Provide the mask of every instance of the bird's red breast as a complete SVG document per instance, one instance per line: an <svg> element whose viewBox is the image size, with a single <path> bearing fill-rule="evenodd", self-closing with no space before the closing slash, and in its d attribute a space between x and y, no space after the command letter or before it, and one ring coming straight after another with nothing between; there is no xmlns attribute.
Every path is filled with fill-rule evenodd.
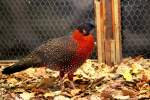
<svg viewBox="0 0 150 100"><path fill-rule="evenodd" d="M76 54L78 58L81 62L82 63L90 56L93 50L94 46L94 38L92 34L90 34L86 36L81 33L80 32L79 30L75 30L72 34L72 38L77 42L77 47ZM75 59L74 62L75 63L77 63Z"/></svg>

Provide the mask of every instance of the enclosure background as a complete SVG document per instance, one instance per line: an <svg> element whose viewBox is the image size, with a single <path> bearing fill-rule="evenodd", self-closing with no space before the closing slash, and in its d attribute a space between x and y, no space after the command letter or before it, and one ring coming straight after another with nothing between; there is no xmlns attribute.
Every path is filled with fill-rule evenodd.
<svg viewBox="0 0 150 100"><path fill-rule="evenodd" d="M20 59L21 57L26 55L36 47L40 45L42 42L47 40L48 39L59 37L61 36L70 34L71 31L80 24L88 20L94 19L93 2L93 0L0 0L0 59L2 60L7 59L5 60L12 59Z"/></svg>
<svg viewBox="0 0 150 100"><path fill-rule="evenodd" d="M94 19L94 9L93 0L0 0L0 60L19 59L26 55L36 47L40 45L42 42L52 38L60 37L61 36L70 34L71 30L73 30L79 24L90 19ZM142 54L146 57L150 57L150 20L150 0L121 0L121 10L122 30L123 56L125 57L129 56L133 56ZM96 47L94 52L92 58L96 58Z"/></svg>
<svg viewBox="0 0 150 100"><path fill-rule="evenodd" d="M122 32L123 52L123 56L125 57L130 56L143 55L147 58L150 58L150 0L121 0L121 4L122 26Z"/></svg>

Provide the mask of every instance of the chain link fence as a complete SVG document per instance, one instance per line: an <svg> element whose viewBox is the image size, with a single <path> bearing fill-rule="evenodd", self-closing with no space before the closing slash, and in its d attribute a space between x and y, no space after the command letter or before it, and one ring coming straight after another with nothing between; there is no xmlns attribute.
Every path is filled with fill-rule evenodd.
<svg viewBox="0 0 150 100"><path fill-rule="evenodd" d="M40 45L42 42L52 38L54 38L69 34L77 25L89 19L94 19L94 9L93 0L0 0L0 60L19 59L26 55L36 47ZM148 58L150 57L150 9L149 4L150 6L150 0L121 0L121 8L122 30L123 55L124 57L140 55L143 55ZM92 58L96 58L96 48Z"/></svg>
<svg viewBox="0 0 150 100"><path fill-rule="evenodd" d="M24 56L26 55L36 47L40 45L42 42L52 38L54 38L69 34L78 25L83 22L89 20L93 19L94 21L94 13L93 0L0 0L0 60L19 59ZM93 55L94 58L96 54L96 51Z"/></svg>
<svg viewBox="0 0 150 100"><path fill-rule="evenodd" d="M121 5L122 29L123 54L124 57L132 56L143 55L147 58L150 58L150 0L121 0Z"/></svg>

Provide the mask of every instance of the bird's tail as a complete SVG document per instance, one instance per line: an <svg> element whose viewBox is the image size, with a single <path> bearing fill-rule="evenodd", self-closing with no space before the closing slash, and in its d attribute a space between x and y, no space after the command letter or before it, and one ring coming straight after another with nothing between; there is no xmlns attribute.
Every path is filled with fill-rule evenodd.
<svg viewBox="0 0 150 100"><path fill-rule="evenodd" d="M18 65L14 64L14 65L4 68L2 72L4 74L13 74L13 73L21 71L26 69L32 66L22 65Z"/></svg>
<svg viewBox="0 0 150 100"><path fill-rule="evenodd" d="M4 74L12 74L16 72L22 71L28 68L33 67L39 67L41 64L41 59L36 55L28 55L28 56L20 60L20 61L13 65L8 67L4 68L2 72Z"/></svg>

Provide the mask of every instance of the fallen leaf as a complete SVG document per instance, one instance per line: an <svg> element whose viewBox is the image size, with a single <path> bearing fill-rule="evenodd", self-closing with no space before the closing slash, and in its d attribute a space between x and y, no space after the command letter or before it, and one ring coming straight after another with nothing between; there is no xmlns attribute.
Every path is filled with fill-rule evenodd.
<svg viewBox="0 0 150 100"><path fill-rule="evenodd" d="M28 74L29 76L33 76L36 72L36 69L34 68L29 68L24 71L24 72Z"/></svg>
<svg viewBox="0 0 150 100"><path fill-rule="evenodd" d="M140 64L134 63L131 65L132 69L132 73L136 74L140 73L140 72L142 68L142 66Z"/></svg>
<svg viewBox="0 0 150 100"><path fill-rule="evenodd" d="M143 59L143 55L138 55L140 56L133 57L133 58L135 62L141 60L139 59Z"/></svg>
<svg viewBox="0 0 150 100"><path fill-rule="evenodd" d="M42 88L35 88L37 87L33 88L32 89L31 91L36 93L37 94L43 94L48 90L46 90Z"/></svg>
<svg viewBox="0 0 150 100"><path fill-rule="evenodd" d="M130 89L123 87L122 90L124 96L129 96L133 98L137 98L138 92L136 90Z"/></svg>
<svg viewBox="0 0 150 100"><path fill-rule="evenodd" d="M53 97L54 95L54 93L52 92L47 92L49 93L45 93L44 96L45 97Z"/></svg>
<svg viewBox="0 0 150 100"><path fill-rule="evenodd" d="M78 93L82 90L80 89L74 89L72 90L71 91L71 95L74 96L78 94L80 94Z"/></svg>
<svg viewBox="0 0 150 100"><path fill-rule="evenodd" d="M132 81L131 68L128 66L124 65L120 65L117 70L117 73L123 75L123 77L124 77L126 81Z"/></svg>
<svg viewBox="0 0 150 100"><path fill-rule="evenodd" d="M54 100L70 100L70 98L63 96L59 95L61 96L56 96L55 95Z"/></svg>
<svg viewBox="0 0 150 100"><path fill-rule="evenodd" d="M13 91L17 93L22 93L26 91L22 88L18 88Z"/></svg>
<svg viewBox="0 0 150 100"><path fill-rule="evenodd" d="M2 72L0 72L0 80L2 77Z"/></svg>
<svg viewBox="0 0 150 100"><path fill-rule="evenodd" d="M115 100L129 100L130 98L130 96L127 96L117 95L113 97Z"/></svg>
<svg viewBox="0 0 150 100"><path fill-rule="evenodd" d="M95 95L91 95L90 98L90 100L101 100L99 96Z"/></svg>
<svg viewBox="0 0 150 100"><path fill-rule="evenodd" d="M30 98L34 97L34 93L22 92L24 93L20 94L20 97L24 100L30 100Z"/></svg>
<svg viewBox="0 0 150 100"><path fill-rule="evenodd" d="M103 99L101 100L106 100L112 98L113 89L111 88L107 88L103 90L100 95Z"/></svg>
<svg viewBox="0 0 150 100"><path fill-rule="evenodd" d="M38 87L49 88L47 87L53 86L55 81L56 81L56 78L52 77L47 77L49 78L43 78L40 82Z"/></svg>
<svg viewBox="0 0 150 100"><path fill-rule="evenodd" d="M14 78L8 78L7 81L9 83L14 84L19 83L17 82L19 81Z"/></svg>

